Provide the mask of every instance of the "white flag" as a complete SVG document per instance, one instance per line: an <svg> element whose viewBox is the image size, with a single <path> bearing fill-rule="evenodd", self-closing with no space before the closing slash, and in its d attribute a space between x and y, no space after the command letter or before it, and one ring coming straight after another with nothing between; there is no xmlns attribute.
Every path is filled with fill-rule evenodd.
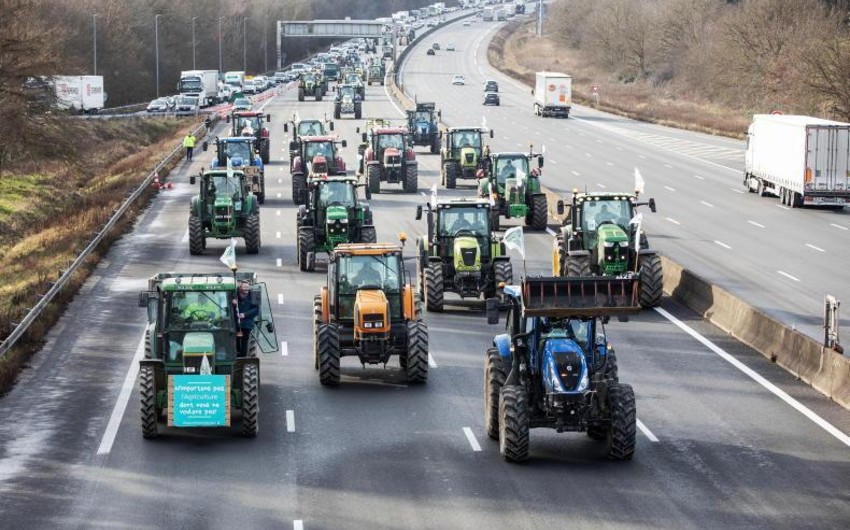
<svg viewBox="0 0 850 530"><path fill-rule="evenodd" d="M644 193L645 185L644 179L643 179L639 170L636 166L634 175L635 181L635 193L639 195Z"/></svg>
<svg viewBox="0 0 850 530"><path fill-rule="evenodd" d="M235 238L231 238L231 243L225 250L219 260L232 270L236 268L236 259L235 250L236 242Z"/></svg>
<svg viewBox="0 0 850 530"><path fill-rule="evenodd" d="M504 242L506 247L517 250L525 260L524 239L523 227L517 226L507 230L504 235Z"/></svg>
<svg viewBox="0 0 850 530"><path fill-rule="evenodd" d="M634 246L635 252L639 251L640 245L640 237L642 221L643 218L642 213L637 213L629 222L630 225L636 225Z"/></svg>
<svg viewBox="0 0 850 530"><path fill-rule="evenodd" d="M482 129L486 129L487 125L486 116L482 115Z"/></svg>
<svg viewBox="0 0 850 530"><path fill-rule="evenodd" d="M228 155L227 160L227 174L228 180L233 178L234 176L234 172L233 167L232 160Z"/></svg>
<svg viewBox="0 0 850 530"><path fill-rule="evenodd" d="M212 375L212 370L207 355L203 355L200 370L200 375Z"/></svg>
<svg viewBox="0 0 850 530"><path fill-rule="evenodd" d="M435 183L431 188L430 190L431 194L431 205L432 209L435 209L437 204L437 184Z"/></svg>

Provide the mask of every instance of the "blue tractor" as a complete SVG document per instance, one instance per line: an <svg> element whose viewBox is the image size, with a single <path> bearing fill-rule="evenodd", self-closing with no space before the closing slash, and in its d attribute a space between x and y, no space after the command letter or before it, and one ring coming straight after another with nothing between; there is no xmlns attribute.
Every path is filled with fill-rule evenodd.
<svg viewBox="0 0 850 530"><path fill-rule="evenodd" d="M408 128L412 134L412 144L417 145L428 146L431 154L436 154L440 152L441 140L441 133L439 129L439 121L441 117L441 111L436 110L434 102L427 103L417 102L415 110L408 110Z"/></svg>
<svg viewBox="0 0 850 530"><path fill-rule="evenodd" d="M485 424L488 437L499 440L501 456L508 462L522 462L529 458L529 429L545 427L561 432L585 432L593 439L606 441L608 458L615 460L630 460L635 452L636 424L635 396L631 386L619 382L616 355L607 340L605 325L613 314L623 319L630 313L639 311L639 284L636 275L618 278L542 277L524 279L519 286L503 287L504 300L509 304L505 333L496 336L485 358ZM488 322L495 325L499 318L499 304L488 302Z"/></svg>
<svg viewBox="0 0 850 530"><path fill-rule="evenodd" d="M256 151L254 138L249 136L238 136L236 137L218 138L214 140L216 147L216 155L211 164L212 169L228 167L228 158L233 169L244 172L249 188L257 198L258 204L263 204L265 199L264 165L260 154ZM204 151L208 150L208 145L206 141L202 145Z"/></svg>

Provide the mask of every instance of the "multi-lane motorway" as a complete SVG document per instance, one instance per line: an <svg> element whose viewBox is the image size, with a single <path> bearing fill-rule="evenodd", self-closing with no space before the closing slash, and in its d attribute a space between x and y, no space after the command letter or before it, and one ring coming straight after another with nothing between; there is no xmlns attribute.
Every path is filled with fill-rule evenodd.
<svg viewBox="0 0 850 530"><path fill-rule="evenodd" d="M607 462L602 446L583 435L532 430L530 463L506 465L483 430L483 353L499 328L487 325L482 313L466 308L428 315L431 365L428 385L406 386L395 365L365 369L346 358L340 388L322 388L312 367L310 326L312 298L324 280L323 272L301 273L294 262L295 207L291 204L284 123L296 110L304 119L332 113L330 101L297 103L291 90L269 100L274 161L267 169L267 200L262 209L262 250L250 257L238 246L239 269L255 271L268 284L282 347L280 354L264 357L259 437L248 440L233 430L169 430L155 441L141 439L135 374L145 320L136 298L149 276L159 271L219 271L225 242L210 242L206 256L189 256L187 231L188 177L210 162L208 153L173 172L174 189L162 192L130 233L111 249L13 390L0 401L0 523L3 528L612 528L846 527L850 513L850 414L669 299L627 323L611 323L607 330L618 351L621 379L635 386L640 427L636 459L627 463ZM781 211L769 202L733 193L738 176L710 171L698 160L642 143L643 127L581 109L570 121L533 121L525 91L502 79L503 107L483 110L496 133L494 149L518 149L530 142L547 144L546 178L553 189L630 187L634 164L640 167L661 209L648 229L657 245L688 265L699 261L725 279L755 268L760 252L780 259L779 240L818 232L791 228L746 239L746 227L734 228L733 213L751 212L752 221L809 227L831 214ZM441 103L448 124L480 123L480 81L493 75L483 55L491 25L457 26L438 31L434 39L455 41L458 51L433 58L416 49L403 72L409 89ZM413 241L426 227L413 219L415 205L424 198L391 190L370 200L380 240L394 240L401 230ZM527 233L528 272L547 272L551 235ZM383 87L369 86L363 112L369 117L400 118ZM760 291L774 298L783 286L789 297L802 296L803 286L787 285L764 270L746 282L771 283ZM350 168L355 166L358 120L337 120L335 131L349 142L344 154ZM425 191L438 181L438 157L421 153L419 189ZM669 137L713 145L734 152L736 143L671 132ZM823 275L802 267L784 272L815 282ZM715 239L742 251L718 259ZM450 87L450 74L463 73L473 82L465 87ZM790 254L803 262L804 247Z"/></svg>

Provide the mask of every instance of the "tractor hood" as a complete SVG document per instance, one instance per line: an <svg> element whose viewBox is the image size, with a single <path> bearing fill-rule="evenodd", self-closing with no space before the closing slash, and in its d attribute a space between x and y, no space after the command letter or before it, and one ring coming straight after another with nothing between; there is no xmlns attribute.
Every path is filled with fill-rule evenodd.
<svg viewBox="0 0 850 530"><path fill-rule="evenodd" d="M346 206L337 205L327 206L326 214L326 218L328 222L340 220L348 221L348 212Z"/></svg>
<svg viewBox="0 0 850 530"><path fill-rule="evenodd" d="M361 289L356 292L354 313L355 323L355 330L358 335L373 333L384 333L388 332L390 328L389 313L389 304L384 292L378 289Z"/></svg>
<svg viewBox="0 0 850 530"><path fill-rule="evenodd" d="M383 157L384 167L397 167L401 165L401 154L399 149L393 147L389 147L384 150Z"/></svg>
<svg viewBox="0 0 850 530"><path fill-rule="evenodd" d="M461 165L465 167L472 167L477 166L478 162L478 155L476 149L472 147L463 147L461 150Z"/></svg>
<svg viewBox="0 0 850 530"><path fill-rule="evenodd" d="M430 122L420 121L416 123L416 130L418 134L422 135L426 135L430 133Z"/></svg>
<svg viewBox="0 0 850 530"><path fill-rule="evenodd" d="M629 238L625 231L618 225L610 224L604 224L599 227L597 231L597 249L599 260L599 267L607 275L621 274L626 272L628 268L629 254Z"/></svg>
<svg viewBox="0 0 850 530"><path fill-rule="evenodd" d="M588 370L583 350L573 339L569 338L564 330L557 330L542 336L541 364L544 386L547 394L582 393L586 391L589 385Z"/></svg>
<svg viewBox="0 0 850 530"><path fill-rule="evenodd" d="M453 247L453 253L455 269L459 272L479 272L481 267L480 260L481 253L478 241L475 237L467 236L463 236L454 238Z"/></svg>

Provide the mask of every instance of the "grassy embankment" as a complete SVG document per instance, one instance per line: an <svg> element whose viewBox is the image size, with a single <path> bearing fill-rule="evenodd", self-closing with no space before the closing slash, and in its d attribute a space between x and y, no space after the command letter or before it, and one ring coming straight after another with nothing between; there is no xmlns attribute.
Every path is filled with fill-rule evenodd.
<svg viewBox="0 0 850 530"><path fill-rule="evenodd" d="M76 141L72 161L22 159L0 175L0 266L0 338L5 338L39 298L87 245L93 236L131 192L136 189L156 164L166 156L196 123L177 119L130 120L76 120L68 124ZM151 191L129 213L96 252L92 253L64 291L31 327L15 348L0 363L0 395L7 391L28 358L39 349L46 334L113 241L126 231L155 192Z"/></svg>
<svg viewBox="0 0 850 530"><path fill-rule="evenodd" d="M505 25L495 34L487 51L490 63L507 75L533 86L535 72L545 70L565 72L572 76L574 102L589 106L597 106L596 101L591 95L591 88L594 84L600 88L598 109L640 120L685 129L733 137L742 138L750 122L751 116L743 112L717 106L708 102L689 99L686 95L670 93L662 87L654 87L645 82L625 83L615 80L613 75L588 65L579 52L545 37L537 38L534 34L534 23L517 21Z"/></svg>

